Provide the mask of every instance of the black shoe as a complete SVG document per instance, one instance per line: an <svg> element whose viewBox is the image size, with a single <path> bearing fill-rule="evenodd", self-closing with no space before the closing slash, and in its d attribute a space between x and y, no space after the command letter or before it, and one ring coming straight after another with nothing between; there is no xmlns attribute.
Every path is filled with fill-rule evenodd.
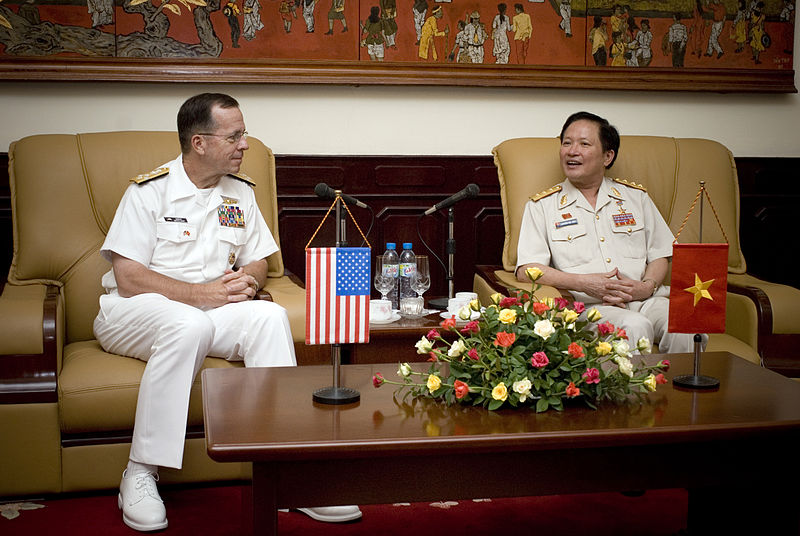
<svg viewBox="0 0 800 536"><path fill-rule="evenodd" d="M718 53L717 58L718 59L719 59L723 56L724 52L725 51L722 51Z"/></svg>

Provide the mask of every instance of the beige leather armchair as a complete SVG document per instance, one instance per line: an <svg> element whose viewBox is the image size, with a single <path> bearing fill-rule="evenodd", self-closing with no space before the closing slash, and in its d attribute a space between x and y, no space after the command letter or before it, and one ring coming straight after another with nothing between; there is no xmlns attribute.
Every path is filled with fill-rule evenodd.
<svg viewBox="0 0 800 536"><path fill-rule="evenodd" d="M99 279L111 267L98 253L129 179L175 158L180 151L176 132L112 132L91 134L30 136L12 144L9 150L9 173L12 196L14 255L8 279L0 300L0 496L110 488L116 487L128 455L139 384L145 362L104 352L93 337L92 326L102 289ZM183 471L161 470L162 482L248 478L250 465L214 463L205 453L199 375L192 392ZM272 151L255 138L248 138L249 146L241 170L255 180L257 200L274 237L279 240L274 158ZM276 302L286 307L297 344L304 344L304 289L285 273L280 251L268 258L269 279L264 288ZM208 357L205 367L227 367L240 365Z"/></svg>
<svg viewBox="0 0 800 536"><path fill-rule="evenodd" d="M606 175L643 184L673 232L677 232L697 193L700 180L704 180L729 242L729 283L727 301L726 334L711 334L708 349L728 351L758 364L767 341L777 327L784 332L800 333L799 313L800 291L791 287L766 283L747 275L745 262L739 243L739 192L735 164L731 153L722 145L714 141L699 139L682 139L647 136L622 136L619 158ZM563 180L559 159L559 138L520 138L504 141L493 149L501 191L505 231L502 266L479 266L474 281L474 289L484 301L493 292L528 286L514 278L520 225L525 204L529 198ZM725 242L724 237L707 203L702 228L704 242ZM681 233L680 242L697 242L700 226L697 209ZM770 317L769 309L783 311L779 322ZM542 295L559 295L558 290L549 287L543 289Z"/></svg>

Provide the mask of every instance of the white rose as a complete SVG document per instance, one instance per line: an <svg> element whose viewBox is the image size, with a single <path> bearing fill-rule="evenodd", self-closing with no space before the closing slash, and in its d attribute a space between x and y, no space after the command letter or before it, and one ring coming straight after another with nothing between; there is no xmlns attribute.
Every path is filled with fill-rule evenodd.
<svg viewBox="0 0 800 536"><path fill-rule="evenodd" d="M411 368L409 364L407 363L403 363L399 365L399 368L397 372L398 375L404 377L408 377L411 373Z"/></svg>
<svg viewBox="0 0 800 536"><path fill-rule="evenodd" d="M637 342L637 348L641 354L651 354L652 350L652 346L650 341L645 337L641 337Z"/></svg>
<svg viewBox="0 0 800 536"><path fill-rule="evenodd" d="M515 381L512 386L512 390L520 395L519 400L523 403L530 395L530 391L532 384L529 379L523 379L525 380Z"/></svg>
<svg viewBox="0 0 800 536"><path fill-rule="evenodd" d="M448 356L453 357L458 357L467 351L467 349L464 343L461 339L457 339L452 345L448 351Z"/></svg>
<svg viewBox="0 0 800 536"><path fill-rule="evenodd" d="M621 356L626 357L630 357L632 354L630 350L630 347L627 341L623 340L617 340L612 343L613 349L615 353Z"/></svg>
<svg viewBox="0 0 800 536"><path fill-rule="evenodd" d="M467 320L471 319L472 311L469 304L467 304L459 309L457 316L462 320Z"/></svg>
<svg viewBox="0 0 800 536"><path fill-rule="evenodd" d="M544 339L546 339L555 332L555 329L550 321L546 319L537 321L534 325L534 333Z"/></svg>
<svg viewBox="0 0 800 536"><path fill-rule="evenodd" d="M427 354L431 352L433 348L433 343L424 336L415 344L418 354Z"/></svg>
<svg viewBox="0 0 800 536"><path fill-rule="evenodd" d="M634 377L633 376L633 365L631 361L625 357L619 356L614 359L619 368L620 372L626 375L630 378Z"/></svg>

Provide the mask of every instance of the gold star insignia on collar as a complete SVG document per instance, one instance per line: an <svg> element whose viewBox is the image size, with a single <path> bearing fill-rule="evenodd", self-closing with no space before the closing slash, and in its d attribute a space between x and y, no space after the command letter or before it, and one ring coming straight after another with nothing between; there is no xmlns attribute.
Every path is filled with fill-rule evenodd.
<svg viewBox="0 0 800 536"><path fill-rule="evenodd" d="M684 289L687 292L693 294L694 298L693 306L696 306L703 297L713 301L713 298L707 289L712 285L715 280L713 279L703 282L699 277L697 273L695 273L695 285L691 287Z"/></svg>

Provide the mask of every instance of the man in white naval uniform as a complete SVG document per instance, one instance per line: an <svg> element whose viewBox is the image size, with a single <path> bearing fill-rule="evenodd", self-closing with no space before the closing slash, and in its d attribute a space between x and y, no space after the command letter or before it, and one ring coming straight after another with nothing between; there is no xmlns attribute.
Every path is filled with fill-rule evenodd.
<svg viewBox="0 0 800 536"><path fill-rule="evenodd" d="M178 131L182 155L164 166L134 179L122 198L100 253L113 264L101 281L107 293L100 298L100 310L93 326L96 337L106 351L141 359L147 363L139 389L136 417L128 465L123 473L118 500L125 524L141 532L167 528L166 510L156 488L158 466L181 468L191 384L207 355L242 361L248 366L296 366L293 341L285 309L272 302L252 299L267 277L267 257L279 250L258 208L249 177L238 174L244 152L248 147L243 117L235 98L220 94L200 94L185 101L178 114ZM308 516L327 521L344 521L362 517L358 506L302 509Z"/></svg>
<svg viewBox="0 0 800 536"><path fill-rule="evenodd" d="M605 177L603 172L613 164L619 151L619 134L606 120L587 112L578 112L568 118L561 132L560 162L567 180L532 198L526 205L521 226L516 273L518 279L528 281L524 270L537 266L544 273L537 282L570 291L576 301L594 305L606 320L626 330L632 349L642 336L659 344L659 352L692 352L693 334L668 334L669 287L662 285L672 253L673 234L642 186Z"/></svg>

